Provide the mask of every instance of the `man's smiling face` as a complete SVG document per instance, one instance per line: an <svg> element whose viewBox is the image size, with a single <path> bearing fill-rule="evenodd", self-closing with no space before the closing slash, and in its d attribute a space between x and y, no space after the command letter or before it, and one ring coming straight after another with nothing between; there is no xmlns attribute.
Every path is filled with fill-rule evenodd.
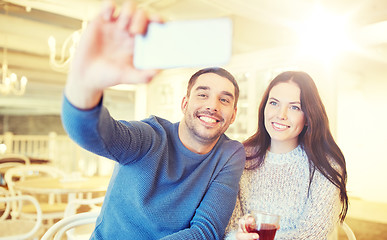
<svg viewBox="0 0 387 240"><path fill-rule="evenodd" d="M216 142L221 135L226 131L231 123L235 120L236 110L234 106L235 98L235 88L231 81L214 73L206 73L199 76L192 88L189 96L184 97L182 104L182 110L185 115L181 124L185 124L188 130L185 134L189 135L191 140L206 144Z"/></svg>

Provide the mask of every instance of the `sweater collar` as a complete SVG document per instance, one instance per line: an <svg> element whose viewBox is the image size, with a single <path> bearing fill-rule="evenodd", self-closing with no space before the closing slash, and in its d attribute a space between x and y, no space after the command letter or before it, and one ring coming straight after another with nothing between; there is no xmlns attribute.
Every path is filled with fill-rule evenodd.
<svg viewBox="0 0 387 240"><path fill-rule="evenodd" d="M301 146L299 144L296 148L289 152L280 154L269 152L271 151L267 151L265 159L265 162L277 164L280 164L291 163L298 160L298 159L304 155L304 151L303 151Z"/></svg>

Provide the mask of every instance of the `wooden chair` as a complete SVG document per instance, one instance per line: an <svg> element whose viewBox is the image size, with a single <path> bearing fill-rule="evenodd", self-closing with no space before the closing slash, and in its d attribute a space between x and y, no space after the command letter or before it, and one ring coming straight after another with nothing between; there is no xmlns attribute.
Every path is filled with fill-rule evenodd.
<svg viewBox="0 0 387 240"><path fill-rule="evenodd" d="M42 212L39 204L37 200L31 196L25 195L14 196L10 196L10 193L4 188L0 187L0 202L6 205L5 210L0 218L0 240L19 240L30 239L34 237L37 233L41 226L42 222ZM35 208L35 220L26 220L12 217L12 211L11 204L16 201L22 203L26 202L30 202Z"/></svg>
<svg viewBox="0 0 387 240"><path fill-rule="evenodd" d="M62 239L64 234L68 231L76 227L89 224L95 224L97 218L99 214L99 212L83 212L85 213L80 213L66 217L57 222L49 228L46 232L42 237L41 240L52 240L50 239L58 240Z"/></svg>
<svg viewBox="0 0 387 240"><path fill-rule="evenodd" d="M344 222L342 223L338 223L335 228L333 232L328 236L328 240L338 240L339 230L341 229L345 233L348 240L356 240L356 239L355 235L350 227Z"/></svg>
<svg viewBox="0 0 387 240"><path fill-rule="evenodd" d="M30 164L30 160L27 156L20 154L3 154L5 155L0 155L0 163L13 162L18 162L23 164L28 165Z"/></svg>
<svg viewBox="0 0 387 240"><path fill-rule="evenodd" d="M11 196L14 196L22 194L20 192L15 190L14 187L16 181L24 181L29 178L33 178L38 176L63 177L65 176L65 173L58 168L46 165L26 165L24 166L20 166L9 169L5 174L5 180L8 186ZM63 218L64 214L67 204L61 202L61 196L54 193L46 194L42 193L42 194L33 195L38 199L43 214L42 215L43 222L47 225L52 225L55 220ZM20 215L21 218L29 219L34 218L33 211L33 206L29 205L25 205L21 206L14 203L12 207L13 213Z"/></svg>
<svg viewBox="0 0 387 240"><path fill-rule="evenodd" d="M27 156L20 154L2 154L4 155L0 155L0 185L6 187L6 184L4 178L5 171L9 169L9 168L21 165L28 165L30 164L30 160Z"/></svg>
<svg viewBox="0 0 387 240"><path fill-rule="evenodd" d="M75 199L69 202L66 209L64 217L69 217L74 215L78 213L78 211L99 213L101 209L101 206L104 200L105 196L100 196L102 197L83 199ZM88 240L93 232L95 226L95 222L88 224L83 224L82 226L78 226L68 230L66 234L68 240L84 240L82 239Z"/></svg>
<svg viewBox="0 0 387 240"><path fill-rule="evenodd" d="M348 240L356 240L355 234L354 233L350 227L344 222L341 224L340 225L340 226L347 236Z"/></svg>
<svg viewBox="0 0 387 240"><path fill-rule="evenodd" d="M6 171L11 168L24 165L23 163L19 162L5 162L1 163L0 161L0 185L4 187L7 187L4 176Z"/></svg>

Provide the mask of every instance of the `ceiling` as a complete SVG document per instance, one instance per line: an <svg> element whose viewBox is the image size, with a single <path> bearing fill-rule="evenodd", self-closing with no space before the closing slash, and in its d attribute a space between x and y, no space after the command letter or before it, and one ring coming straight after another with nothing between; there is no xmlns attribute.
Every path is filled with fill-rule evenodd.
<svg viewBox="0 0 387 240"><path fill-rule="evenodd" d="M197 19L228 16L233 19L234 27L233 54L236 55L268 49L278 49L296 44L298 39L291 25L304 19L311 13L314 6L318 3L328 10L342 16L347 16L351 23L351 33L362 46L363 50L349 54L351 61L344 66L356 69L363 69L387 76L387 0L322 0L318 1L306 0L151 0L137 0L138 4L158 13L167 20L192 19ZM76 30L80 29L83 21L88 21L97 13L102 0L0 0L0 39L1 57L4 46L8 49L8 59L9 70L18 74L28 76L28 82L26 94L22 96L0 95L0 115L11 114L59 114L60 108L61 94L66 78L66 72L62 72L52 69L49 64L49 50L47 40L52 35L57 39L57 46L61 46L66 37ZM113 91L113 95L121 97L119 92ZM124 1L115 1L120 4Z"/></svg>

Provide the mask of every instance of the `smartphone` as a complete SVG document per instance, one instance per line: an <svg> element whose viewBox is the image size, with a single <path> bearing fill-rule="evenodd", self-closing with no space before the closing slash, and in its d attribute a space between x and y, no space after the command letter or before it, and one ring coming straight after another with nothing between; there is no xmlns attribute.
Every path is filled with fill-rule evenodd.
<svg viewBox="0 0 387 240"><path fill-rule="evenodd" d="M194 20L172 21L164 23L149 23L146 35L139 35L135 37L134 56L134 66L139 69L163 69L185 67L198 67L224 65L230 60L232 52L232 43L233 29L232 20L228 18L213 18L215 19Z"/></svg>

